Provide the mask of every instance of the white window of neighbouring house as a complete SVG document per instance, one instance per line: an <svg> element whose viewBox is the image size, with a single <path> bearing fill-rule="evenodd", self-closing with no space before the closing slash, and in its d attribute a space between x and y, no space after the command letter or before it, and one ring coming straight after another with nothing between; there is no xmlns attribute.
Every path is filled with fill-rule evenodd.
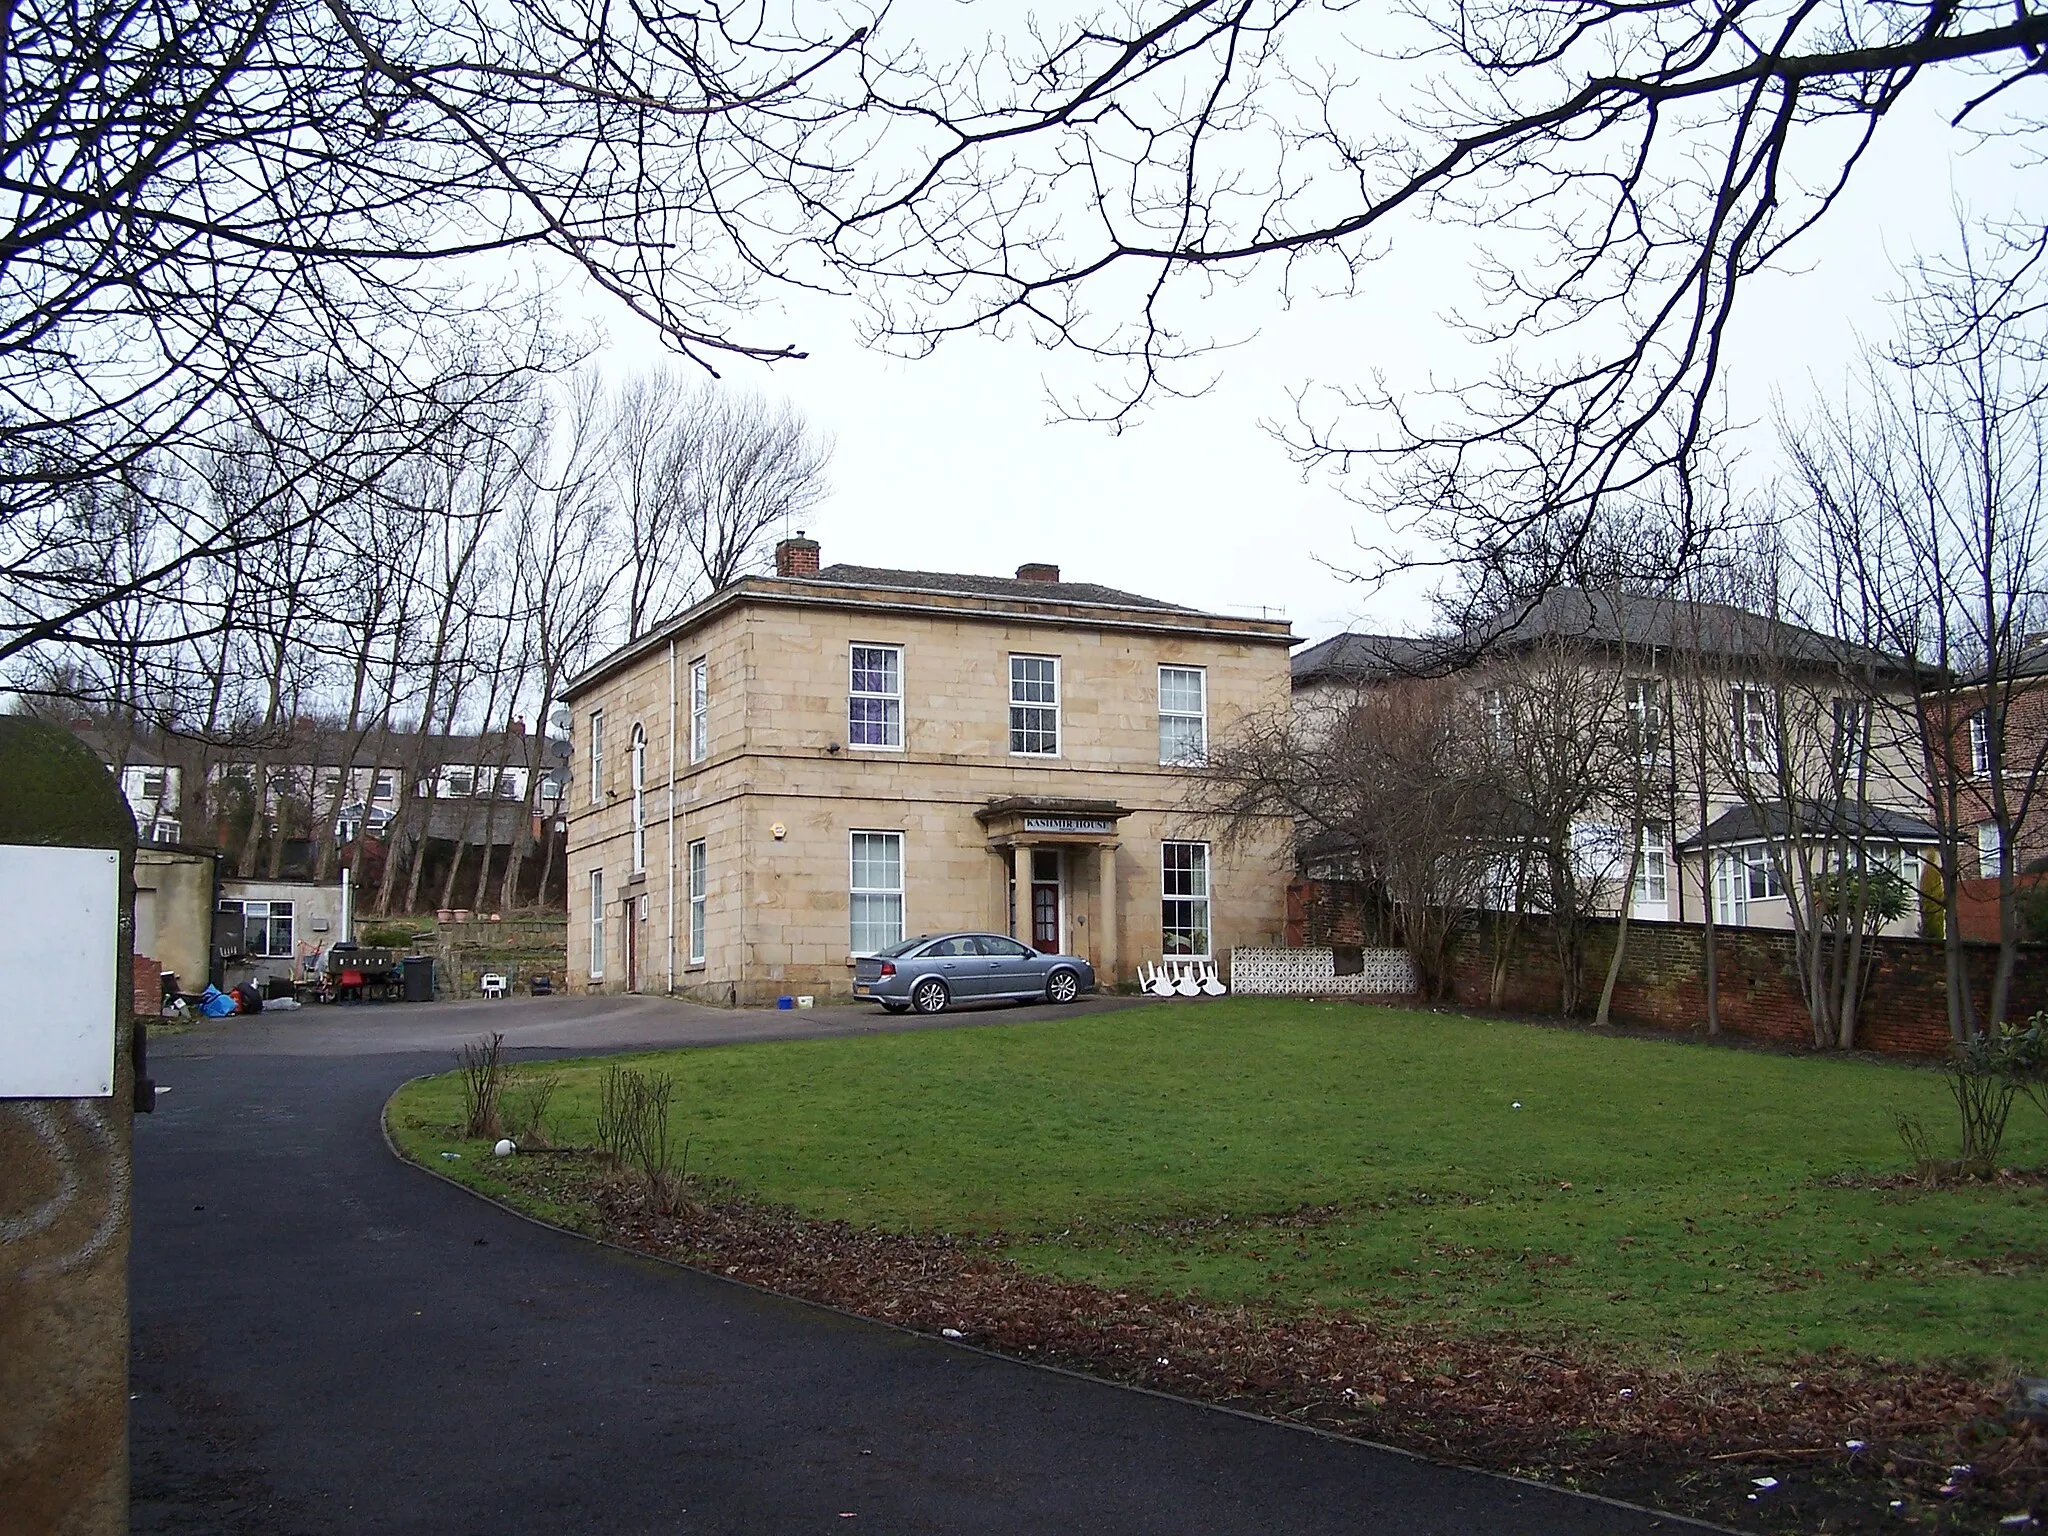
<svg viewBox="0 0 2048 1536"><path fill-rule="evenodd" d="M1486 740L1495 751L1506 751L1512 748L1513 736L1510 706L1505 691L1499 688L1488 688L1479 696Z"/></svg>
<svg viewBox="0 0 2048 1536"><path fill-rule="evenodd" d="M395 797L395 773L390 770L378 770L374 776L371 799L376 800L389 801Z"/></svg>
<svg viewBox="0 0 2048 1536"><path fill-rule="evenodd" d="M632 728L630 739L630 755L632 834L632 869L637 874L646 870L646 738L642 725L636 722Z"/></svg>
<svg viewBox="0 0 2048 1536"><path fill-rule="evenodd" d="M1199 766L1206 760L1206 676L1203 668L1160 665L1159 671L1159 726L1160 762L1165 765Z"/></svg>
<svg viewBox="0 0 2048 1536"><path fill-rule="evenodd" d="M1641 848L1633 894L1634 903L1639 906L1663 906L1668 900L1668 885L1664 826L1661 822L1645 821L1641 833Z"/></svg>
<svg viewBox="0 0 2048 1536"><path fill-rule="evenodd" d="M141 797L151 801L160 801L165 797L167 790L167 775L163 769L144 769L140 776Z"/></svg>
<svg viewBox="0 0 2048 1536"><path fill-rule="evenodd" d="M604 710L598 709L590 711L587 722L589 735L589 766L590 780L589 803L600 806L603 802L603 740Z"/></svg>
<svg viewBox="0 0 2048 1536"><path fill-rule="evenodd" d="M218 911L240 917L242 953L250 958L288 958L294 956L294 903L290 901L252 900L221 900Z"/></svg>
<svg viewBox="0 0 2048 1536"><path fill-rule="evenodd" d="M589 940L590 946L588 973L591 979L598 980L604 977L605 949L605 902L603 876L601 870L591 870L589 876L590 926Z"/></svg>
<svg viewBox="0 0 2048 1536"><path fill-rule="evenodd" d="M448 769L445 774L445 792L447 796L457 798L467 798L473 793L474 779L472 771L468 769Z"/></svg>
<svg viewBox="0 0 2048 1536"><path fill-rule="evenodd" d="M1054 657L1025 655L1010 656L1010 699L1009 750L1012 755L1057 756L1059 751L1059 660Z"/></svg>
<svg viewBox="0 0 2048 1536"><path fill-rule="evenodd" d="M709 754L708 659L700 658L691 663L689 671L689 698L690 716L689 737L691 762L703 762Z"/></svg>
<svg viewBox="0 0 2048 1536"><path fill-rule="evenodd" d="M1627 681L1624 701L1627 718L1630 746L1639 764L1648 766L1661 763L1664 753L1662 691L1660 680L1653 677L1631 679Z"/></svg>
<svg viewBox="0 0 2048 1536"><path fill-rule="evenodd" d="M871 954L900 942L903 936L903 836L900 832L854 831L850 839L850 950L857 955Z"/></svg>
<svg viewBox="0 0 2048 1536"><path fill-rule="evenodd" d="M1768 695L1761 689L1738 687L1733 692L1733 724L1736 761L1742 768L1753 771L1771 771L1777 766Z"/></svg>
<svg viewBox="0 0 2048 1536"><path fill-rule="evenodd" d="M1982 777L1989 775L1991 765L1990 719L1987 712L1980 711L1968 717L1968 729L1971 776Z"/></svg>
<svg viewBox="0 0 2048 1536"><path fill-rule="evenodd" d="M850 651L847 740L850 747L873 750L897 750L903 748L903 652L899 646L852 644Z"/></svg>
<svg viewBox="0 0 2048 1536"><path fill-rule="evenodd" d="M2000 827L1995 821L1978 825L1976 831L1979 871L1981 877L1994 878L1998 875L2002 843Z"/></svg>
<svg viewBox="0 0 2048 1536"><path fill-rule="evenodd" d="M1165 956L1207 957L1210 953L1209 844L1175 841L1162 844L1162 946Z"/></svg>
<svg viewBox="0 0 2048 1536"><path fill-rule="evenodd" d="M688 895L689 899L688 950L689 964L704 965L706 954L708 874L707 842L700 839L688 843Z"/></svg>
<svg viewBox="0 0 2048 1536"><path fill-rule="evenodd" d="M1748 902L1746 872L1741 859L1731 850L1714 853L1714 916L1717 923L1728 926L1746 926L1748 921Z"/></svg>
<svg viewBox="0 0 2048 1536"><path fill-rule="evenodd" d="M1845 787L1854 787L1864 782L1869 746L1871 710L1869 701L1847 697L1833 700L1834 732L1834 764L1839 784Z"/></svg>

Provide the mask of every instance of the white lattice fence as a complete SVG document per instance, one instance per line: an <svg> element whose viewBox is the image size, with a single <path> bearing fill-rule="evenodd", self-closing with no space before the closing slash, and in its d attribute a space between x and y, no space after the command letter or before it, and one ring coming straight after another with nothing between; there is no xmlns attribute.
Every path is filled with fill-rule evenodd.
<svg viewBox="0 0 2048 1536"><path fill-rule="evenodd" d="M1229 982L1231 992L1242 995L1317 996L1413 994L1419 988L1410 954L1401 949L1365 949L1361 973L1340 976L1336 973L1334 952L1327 948L1244 948L1231 951Z"/></svg>

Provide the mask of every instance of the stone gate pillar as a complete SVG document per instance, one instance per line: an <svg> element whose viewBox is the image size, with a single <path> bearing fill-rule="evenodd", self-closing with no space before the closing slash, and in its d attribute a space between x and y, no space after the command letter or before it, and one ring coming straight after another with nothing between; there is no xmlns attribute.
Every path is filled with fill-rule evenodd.
<svg viewBox="0 0 2048 1536"><path fill-rule="evenodd" d="M134 823L117 785L95 755L64 729L19 717L0 717L0 844L56 849L111 850L117 868L109 897L117 924L109 1093L91 1093L62 1097L0 1097L0 1526L13 1530L98 1536L127 1530L130 1176L134 1095L132 941ZM36 993L20 991L25 978L6 975L0 1005L33 1026ZM54 990L74 983L62 973L25 979ZM0 910L0 923L22 923L24 914ZM62 917L61 906L37 914L45 922ZM0 1093L6 1093L7 1061L0 1061ZM8 968L23 966L17 944ZM16 1032L14 1053L26 1059Z"/></svg>

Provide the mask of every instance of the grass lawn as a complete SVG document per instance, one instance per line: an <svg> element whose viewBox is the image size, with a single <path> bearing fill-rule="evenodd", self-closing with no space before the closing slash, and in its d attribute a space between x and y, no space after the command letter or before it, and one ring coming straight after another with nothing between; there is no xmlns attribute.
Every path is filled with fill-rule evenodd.
<svg viewBox="0 0 2048 1536"><path fill-rule="evenodd" d="M1954 1111L1938 1072L1900 1064L1774 1055L1351 1005L1236 999L995 1027L675 1052L630 1060L676 1077L676 1135L692 1137L689 1168L814 1216L893 1228L1006 1233L1009 1256L1026 1267L1092 1283L1286 1307L1308 1303L1368 1311L1390 1323L1445 1322L1462 1331L1568 1338L1625 1356L1695 1366L1734 1352L1774 1362L1837 1346L1861 1357L2048 1369L2048 1187L2025 1184L1935 1191L1842 1187L1831 1177L1904 1171L1894 1112L1917 1113L1952 1152ZM394 1100L389 1123L414 1156L490 1186L488 1151L456 1141L461 1091L452 1075L406 1086ZM556 1141L592 1141L601 1063L567 1063L552 1117ZM2015 1107L2004 1161L2027 1168L2048 1160L2048 1120L2024 1100Z"/></svg>

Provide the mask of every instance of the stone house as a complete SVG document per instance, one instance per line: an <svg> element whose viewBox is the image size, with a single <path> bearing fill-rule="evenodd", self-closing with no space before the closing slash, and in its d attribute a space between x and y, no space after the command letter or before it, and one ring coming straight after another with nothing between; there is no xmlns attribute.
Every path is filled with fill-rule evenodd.
<svg viewBox="0 0 2048 1536"><path fill-rule="evenodd" d="M1013 580L836 565L820 570L818 543L800 536L777 546L775 575L742 578L587 669L565 687L574 732L567 814L570 983L599 991L670 991L716 1002L757 1003L787 995L850 996L853 958L922 932L985 928L1092 960L1106 985L1165 955L1222 956L1234 945L1276 942L1282 928L1290 830L1283 822L1226 846L1179 812L1187 769L1241 715L1285 705L1291 637L1286 623L1211 614L1060 577L1057 566L1024 565Z"/></svg>
<svg viewBox="0 0 2048 1536"><path fill-rule="evenodd" d="M1524 685L1532 656L1543 655L1546 685L1559 695L1557 657L1566 654L1589 681L1577 698L1605 700L1607 729L1632 745L1645 812L1636 877L1626 899L1632 919L1700 923L1709 909L1722 926L1782 929L1794 925L1785 889L1791 849L1810 859L1867 858L1899 873L1911 894L1906 914L1882 930L1894 936L1918 933L1921 868L1941 840L1930 822L1910 677L1892 659L1788 622L1723 604L1561 587L1491 627L1426 638L1344 633L1303 650L1291 663L1295 712L1304 727L1366 691L1446 678L1470 707L1472 726L1512 753L1517 733L1544 730L1546 705ZM1573 826L1574 841L1619 872L1602 910L1619 914L1628 864L1627 813L1612 807Z"/></svg>

